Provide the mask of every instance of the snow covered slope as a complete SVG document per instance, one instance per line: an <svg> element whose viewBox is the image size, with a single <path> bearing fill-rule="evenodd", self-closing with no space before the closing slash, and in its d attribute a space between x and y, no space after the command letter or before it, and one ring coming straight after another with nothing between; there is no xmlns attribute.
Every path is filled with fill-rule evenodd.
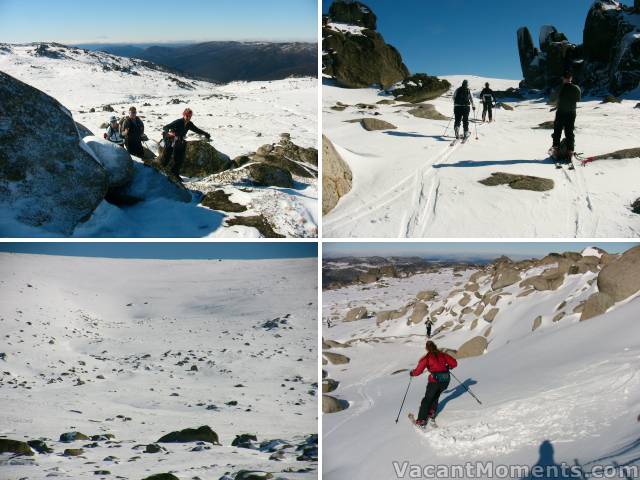
<svg viewBox="0 0 640 480"><path fill-rule="evenodd" d="M640 428L638 422L640 395L640 331L637 322L640 311L640 297L636 295L618 303L603 314L581 322L579 305L594 292L596 271L567 275L556 290L526 292L518 283L499 289L501 297L491 304L492 292L482 270L457 275L449 268L437 273L423 274L404 279L385 279L376 283L323 291L323 319L333 318L332 328L324 328L323 338L333 347L324 351L348 356L349 363L328 363L323 367L328 377L340 383L329 395L349 403L347 410L323 415L323 463L324 479L429 478L424 476L399 475L404 465L447 466L493 461L495 465L579 465L584 472L595 472L599 465L640 468ZM435 315L434 340L440 348L456 350L476 335L487 339L486 353L461 359L453 374L477 395L483 404L478 404L454 378L439 402L438 428L417 431L408 421L407 412L417 413L427 383L424 375L413 379L399 423L394 423L409 380L408 372L424 354L424 324L407 325L412 309L397 319L378 323L370 313L416 303L416 296L427 289L439 292L436 299L424 302ZM474 312L463 309L461 301L470 284L489 303L481 316L476 311L482 301L476 296L467 304ZM354 321L342 321L346 313L354 307L367 307L370 316ZM525 281L551 265L534 264L520 272ZM487 474L468 474L444 478L487 478ZM501 478L529 478L527 473L519 472ZM499 311L490 322L484 316L497 307ZM537 478L571 478L551 475ZM638 478L628 470L626 478Z"/></svg>
<svg viewBox="0 0 640 480"><path fill-rule="evenodd" d="M54 97L70 110L76 120L101 137L110 115L123 116L131 105L135 105L144 122L150 148L155 151L164 125L180 117L186 105L194 110L193 123L212 135L212 143L216 149L232 158L255 151L264 144L277 142L282 133L289 133L293 142L300 146L317 148L317 78L292 78L276 81L254 82L237 82L221 85L185 78L147 62L48 43L45 54L37 55L35 44L16 45L2 44L0 48L0 70ZM148 202L129 208L119 208L104 202L84 228L78 230L77 236L165 237L234 236L254 237L259 235L255 228L240 226L226 227L220 220L220 214L204 208L194 199L193 204L159 201ZM191 190L204 191L219 188L231 195L231 201L249 206L247 215L262 214L271 221L277 232L286 236L317 236L317 204L318 192L316 179L295 178L295 188L255 187L250 192L241 190L234 176L230 179L214 176L185 184ZM102 109L108 104L114 109L113 114Z"/></svg>
<svg viewBox="0 0 640 480"><path fill-rule="evenodd" d="M121 478L140 479L152 474L172 471L179 479L219 478L228 471L232 479L240 469L269 471L282 478L316 478L316 463L309 448L305 459L298 445L314 443L308 436L317 432L317 386L316 259L298 259L247 261L197 261L127 260L0 254L0 331L3 339L0 364L0 436L23 441L44 438L53 453L11 459L0 454L0 478L98 478L93 471L106 470ZM167 451L146 454L144 449L168 432L208 425L218 434L222 446L160 443ZM229 446L237 434L256 434L258 442L278 440L260 450ZM114 434L114 440L58 442L60 434L76 430L88 436ZM84 448L80 458L61 455L66 448Z"/></svg>
<svg viewBox="0 0 640 480"><path fill-rule="evenodd" d="M328 81L323 87L323 131L353 172L353 188L323 220L324 232L327 237L637 237L640 232L640 216L631 212L630 206L640 195L640 187L636 179L640 171L640 159L604 160L591 163L574 171L556 170L545 154L551 145L551 130L531 128L555 118L544 100L505 101L514 110L494 109L496 123L477 124L478 140L475 140L476 124L471 124L472 136L466 144L449 147L453 133L452 123L443 138L448 121L417 118L408 113L411 108L400 104L378 105L378 101L390 98L374 89L351 90L335 87ZM601 103L600 99L588 99L580 104L576 124L576 151L591 156L639 146L636 133L640 110L634 108L638 96L631 93L623 103ZM495 172L536 176L553 179L554 189L544 192L512 189L505 185L490 187L477 183ZM444 76L456 89L466 77L474 94L478 94L487 80L495 91L519 86L516 81L476 77ZM375 117L398 127L394 130L368 132L358 123L347 122L380 113ZM429 102L443 115L453 115L451 93ZM338 101L351 106L341 111L331 109ZM374 105L375 109L357 108L357 104ZM477 116L481 119L481 109L476 100Z"/></svg>

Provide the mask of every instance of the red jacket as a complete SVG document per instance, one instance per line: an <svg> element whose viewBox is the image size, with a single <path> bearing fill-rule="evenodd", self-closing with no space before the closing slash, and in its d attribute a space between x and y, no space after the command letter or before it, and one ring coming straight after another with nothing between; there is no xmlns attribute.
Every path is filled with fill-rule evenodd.
<svg viewBox="0 0 640 480"><path fill-rule="evenodd" d="M429 372L436 373L446 372L450 369L457 368L457 363L456 359L445 353L441 352L437 354L428 353L420 359L415 369L410 372L410 376L419 376L426 368ZM431 383L436 383L435 378L430 374L428 380Z"/></svg>

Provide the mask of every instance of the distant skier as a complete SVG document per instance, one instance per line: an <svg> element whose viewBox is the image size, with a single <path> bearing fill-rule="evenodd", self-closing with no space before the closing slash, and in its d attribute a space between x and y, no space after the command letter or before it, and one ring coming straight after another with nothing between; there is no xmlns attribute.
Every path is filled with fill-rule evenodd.
<svg viewBox="0 0 640 480"><path fill-rule="evenodd" d="M450 380L449 370L457 367L457 361L451 356L440 351L434 342L427 340L426 345L427 354L421 358L414 370L410 371L410 376L414 377L421 375L426 368L430 372L426 392L419 409L418 417L415 422L417 426L426 426L429 418L434 419L436 415L439 397L448 387Z"/></svg>
<svg viewBox="0 0 640 480"><path fill-rule="evenodd" d="M554 124L554 131L552 135L553 143L551 150L552 157L557 160L559 152L560 142L563 130L565 134L567 146L567 159L571 160L573 156L575 147L575 138L574 131L575 125L577 104L581 99L581 91L579 87L572 83L572 76L571 72L565 72L563 76L563 83L560 89L557 104L556 114Z"/></svg>
<svg viewBox="0 0 640 480"><path fill-rule="evenodd" d="M144 125L141 119L137 115L136 107L132 106L129 110L129 114L122 124L121 129L121 133L125 140L125 145L127 150L130 154L140 158L144 158L144 150L142 145L142 141L144 136Z"/></svg>
<svg viewBox="0 0 640 480"><path fill-rule="evenodd" d="M183 117L172 122L163 128L164 148L161 162L164 167L169 170L170 174L179 179L181 169L186 153L186 142L185 138L189 130L206 137L209 141L211 137L210 134L196 127L191 121L194 112L190 108L186 108L183 113Z"/></svg>
<svg viewBox="0 0 640 480"><path fill-rule="evenodd" d="M116 116L111 116L108 126L104 135L104 139L108 140L114 143L124 147L124 139L120 132L120 127Z"/></svg>
<svg viewBox="0 0 640 480"><path fill-rule="evenodd" d="M492 113L492 109L495 105L495 98L494 93L489 87L489 83L487 82L484 89L480 92L480 98L483 104L482 120L484 123L488 112L489 122L492 122L493 117Z"/></svg>
<svg viewBox="0 0 640 480"><path fill-rule="evenodd" d="M431 334L433 322L431 319L427 319L425 322L426 328L426 335L428 339L431 338Z"/></svg>
<svg viewBox="0 0 640 480"><path fill-rule="evenodd" d="M461 86L456 89L453 95L455 123L454 124L454 130L456 138L459 138L459 129L461 121L462 121L464 132L464 137L468 137L469 127L469 116L471 108L475 111L475 105L470 91L468 87L468 81L464 80Z"/></svg>

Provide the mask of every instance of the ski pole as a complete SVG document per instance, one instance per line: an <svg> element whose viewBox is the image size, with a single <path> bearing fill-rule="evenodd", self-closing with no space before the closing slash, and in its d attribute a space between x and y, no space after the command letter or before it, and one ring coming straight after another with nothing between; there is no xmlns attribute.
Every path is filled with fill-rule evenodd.
<svg viewBox="0 0 640 480"><path fill-rule="evenodd" d="M476 134L476 140L478 140L477 125L476 115L476 111L474 107L473 112L474 110L474 122Z"/></svg>
<svg viewBox="0 0 640 480"><path fill-rule="evenodd" d="M450 370L449 372L453 377L476 401L480 404L482 404L482 403L471 391L468 387L461 382L460 381Z"/></svg>
<svg viewBox="0 0 640 480"><path fill-rule="evenodd" d="M446 136L446 131L447 131L449 127L453 117L450 117L450 119L445 130L443 134L443 137Z"/></svg>
<svg viewBox="0 0 640 480"><path fill-rule="evenodd" d="M410 387L411 383L413 377L410 377L410 380L406 391L400 408L398 415L395 422L397 425L402 409L404 404Z"/></svg>

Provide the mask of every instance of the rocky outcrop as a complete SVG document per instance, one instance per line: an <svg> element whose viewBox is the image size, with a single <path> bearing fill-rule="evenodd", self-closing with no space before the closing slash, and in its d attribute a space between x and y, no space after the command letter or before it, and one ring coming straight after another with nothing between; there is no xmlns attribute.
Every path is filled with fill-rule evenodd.
<svg viewBox="0 0 640 480"><path fill-rule="evenodd" d="M2 438L0 440L0 454L5 453L11 453L17 455L25 455L30 456L34 455L34 453L26 442Z"/></svg>
<svg viewBox="0 0 640 480"><path fill-rule="evenodd" d="M363 128L368 131L385 130L394 129L398 129L395 125L380 119L369 117L359 120Z"/></svg>
<svg viewBox="0 0 640 480"><path fill-rule="evenodd" d="M401 86L389 91L397 100L412 103L417 103L437 98L447 92L452 87L449 81L422 73L418 73L408 77L402 81Z"/></svg>
<svg viewBox="0 0 640 480"><path fill-rule="evenodd" d="M363 88L375 85L385 89L407 77L409 72L397 50L390 45L386 44L382 36L376 30L375 16L369 7L359 2L349 2L342 0L335 0L330 8L329 15L324 21L322 32L324 54L322 58L323 73L332 77L343 87L352 88ZM344 23L356 26L362 29L356 33L344 32L332 27L331 23Z"/></svg>
<svg viewBox="0 0 640 480"><path fill-rule="evenodd" d="M328 378L329 379L324 379L322 382L322 392L325 393L329 393L337 389L339 382L335 380Z"/></svg>
<svg viewBox="0 0 640 480"><path fill-rule="evenodd" d="M438 296L438 292L434 290L427 290L419 292L416 296L417 300L430 301L434 299Z"/></svg>
<svg viewBox="0 0 640 480"><path fill-rule="evenodd" d="M598 276L597 283L599 292L609 295L615 303L621 301L640 291L640 246L636 246L627 251L616 260L603 267Z"/></svg>
<svg viewBox="0 0 640 480"><path fill-rule="evenodd" d="M476 336L463 344L457 351L455 355L457 359L467 358L482 355L487 348L488 342L486 338L482 336Z"/></svg>
<svg viewBox="0 0 640 480"><path fill-rule="evenodd" d="M584 306L581 314L580 321L584 321L604 313L612 306L616 303L614 300L609 294L598 292L590 296L587 300Z"/></svg>
<svg viewBox="0 0 640 480"><path fill-rule="evenodd" d="M429 311L428 307L424 302L419 302L414 305L413 310L408 320L407 324L417 324L422 322Z"/></svg>
<svg viewBox="0 0 640 480"><path fill-rule="evenodd" d="M491 285L492 290L497 290L513 284L519 281L521 277L519 272L515 268L507 267L503 267L505 268L498 269L494 275Z"/></svg>
<svg viewBox="0 0 640 480"><path fill-rule="evenodd" d="M180 174L187 177L203 177L224 171L231 168L232 164L229 157L217 151L214 147L204 140L198 140L196 141L190 141L186 142L186 148L185 157Z"/></svg>
<svg viewBox="0 0 640 480"><path fill-rule="evenodd" d="M8 236L21 236L9 234L22 227L35 227L59 235L69 235L79 223L87 219L105 196L109 185L108 175L105 170L83 146L75 123L69 111L48 95L0 71L0 208L16 223L0 224L0 232Z"/></svg>
<svg viewBox="0 0 640 480"><path fill-rule="evenodd" d="M334 365L340 365L349 363L350 361L349 357L343 355L330 352L323 352L323 356L327 359L328 362Z"/></svg>
<svg viewBox="0 0 640 480"><path fill-rule="evenodd" d="M588 12L584 26L582 44L576 44L569 41L566 36L550 25L546 25L541 28L539 38L539 49L535 47L529 31L526 27L519 28L517 35L517 40L522 72L524 78L521 87L549 90L560 84L560 77L564 71L569 70L573 72L575 82L588 91L610 91L617 94L636 88L640 82L640 12L636 9L622 4L614 0L598 0L593 3Z"/></svg>
<svg viewBox="0 0 640 480"><path fill-rule="evenodd" d="M425 119L436 120L447 120L450 118L437 111L434 105L430 104L421 104L413 108L408 111L408 113L416 117Z"/></svg>
<svg viewBox="0 0 640 480"><path fill-rule="evenodd" d="M322 203L322 212L324 216L331 211L335 206L340 198L350 191L352 184L352 174L349 167L340 156L333 145L328 138L322 135L323 161L323 173L322 184L323 188Z"/></svg>
<svg viewBox="0 0 640 480"><path fill-rule="evenodd" d="M407 308L405 306L404 308L393 310L380 311L376 313L376 324L379 325L384 322L398 319L404 316L407 312Z"/></svg>
<svg viewBox="0 0 640 480"><path fill-rule="evenodd" d="M273 165L266 163L253 163L245 167L247 171L249 180L259 186L272 186L284 188L293 188L293 179L291 173L288 171Z"/></svg>

